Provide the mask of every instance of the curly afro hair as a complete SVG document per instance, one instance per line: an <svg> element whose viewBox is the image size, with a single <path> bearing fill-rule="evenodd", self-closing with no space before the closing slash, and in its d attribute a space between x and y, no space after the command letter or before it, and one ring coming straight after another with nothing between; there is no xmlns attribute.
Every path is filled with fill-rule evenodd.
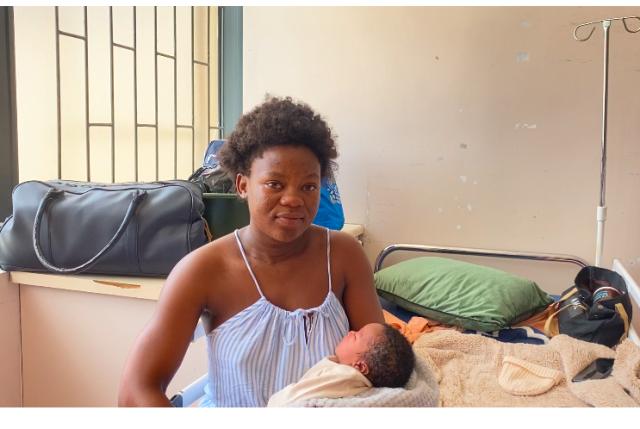
<svg viewBox="0 0 640 429"><path fill-rule="evenodd" d="M292 101L291 97L281 98L267 96L266 101L241 117L225 145L220 149L219 156L221 166L225 169L230 177L234 177L238 174L250 175L251 164L255 158L259 157L269 148L285 145L306 147L314 153L320 163L322 178L331 177L336 167L334 160L338 155L333 136L331 130L323 118L317 114L305 103Z"/></svg>
<svg viewBox="0 0 640 429"><path fill-rule="evenodd" d="M407 382L414 369L415 363L415 357L411 346L407 339L397 330L389 325L384 324L384 332L375 342L372 347L361 356L367 364L369 368L369 372L366 376L371 382L374 387L403 387Z"/></svg>

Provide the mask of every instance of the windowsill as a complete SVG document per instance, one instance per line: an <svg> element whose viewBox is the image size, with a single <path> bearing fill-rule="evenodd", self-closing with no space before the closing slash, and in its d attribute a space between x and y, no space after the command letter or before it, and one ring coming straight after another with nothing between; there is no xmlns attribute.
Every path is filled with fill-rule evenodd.
<svg viewBox="0 0 640 429"><path fill-rule="evenodd" d="M128 277L121 276L79 275L63 275L43 273L20 272L16 271L9 273L11 282L17 284L46 287L67 290L143 299L152 300L158 300L165 278ZM364 232L364 226L356 224L345 224L342 230L359 239Z"/></svg>
<svg viewBox="0 0 640 429"><path fill-rule="evenodd" d="M15 271L10 273L10 278L12 283L25 285L47 287L81 292L85 292L153 300L157 300L165 279L161 278L125 277L117 276L103 276L87 274L85 275L63 275L42 273L20 272Z"/></svg>

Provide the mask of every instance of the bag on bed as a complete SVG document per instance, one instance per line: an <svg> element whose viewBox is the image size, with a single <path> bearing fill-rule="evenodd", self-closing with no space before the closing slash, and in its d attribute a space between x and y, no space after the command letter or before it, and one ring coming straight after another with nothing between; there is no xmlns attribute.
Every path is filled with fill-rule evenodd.
<svg viewBox="0 0 640 429"><path fill-rule="evenodd" d="M617 272L594 266L588 266L580 270L575 280L575 285L565 291L556 305L556 310L547 320L545 324L545 332L549 337L559 334L565 334L578 339L613 347L626 338L632 318L632 307L624 279Z"/></svg>
<svg viewBox="0 0 640 429"><path fill-rule="evenodd" d="M163 182L110 184L67 181L28 181L17 185L12 194L13 212L0 229L0 268L9 271L34 271L67 274L83 273L147 276L165 276L185 254L207 243L208 239L206 222L203 218L204 205L200 188L195 184L185 181L176 180Z"/></svg>

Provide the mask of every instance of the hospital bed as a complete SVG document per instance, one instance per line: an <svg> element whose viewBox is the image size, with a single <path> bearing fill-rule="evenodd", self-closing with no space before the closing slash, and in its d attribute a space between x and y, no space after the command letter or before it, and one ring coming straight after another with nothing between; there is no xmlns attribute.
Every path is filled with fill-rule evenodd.
<svg viewBox="0 0 640 429"><path fill-rule="evenodd" d="M380 271L386 259L392 254L398 258L400 253L426 253L445 254L449 257L456 258L472 258L474 263L480 260L482 265L495 267L497 261L524 261L538 265L542 264L563 265L574 276L581 268L589 265L587 261L576 256L557 254L535 253L485 249L449 247L441 246L406 244L392 244L381 251L375 260L374 272ZM183 389L171 398L173 406L182 407L191 406L198 403L204 394L204 389L208 379L207 373ZM611 269L621 275L625 280L633 306L633 312L636 316L640 305L640 288L619 260L614 259ZM412 314L407 311L393 305L381 298L383 308L400 318L405 319ZM640 346L640 339L632 323L629 330L629 338ZM199 324L194 333L193 342L205 336L204 328ZM503 341L514 342L530 342L525 338L505 339L500 337L500 333L493 333L493 336ZM550 291L545 288L545 283L539 285L553 296L558 296L560 291ZM567 279L562 282L564 288L570 287ZM506 270L502 264L501 269Z"/></svg>

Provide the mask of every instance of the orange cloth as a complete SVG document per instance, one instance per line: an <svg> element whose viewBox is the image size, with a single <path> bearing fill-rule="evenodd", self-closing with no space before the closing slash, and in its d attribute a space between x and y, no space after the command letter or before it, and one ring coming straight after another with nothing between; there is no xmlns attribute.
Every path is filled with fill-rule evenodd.
<svg viewBox="0 0 640 429"><path fill-rule="evenodd" d="M388 311L383 309L383 313L385 322L401 332L406 338L412 344L424 333L445 329L452 329L462 331L463 329L450 325L444 325L439 322L417 316L413 316L407 323L403 321ZM515 327L522 327L527 326L532 327L544 332L544 326L547 319L556 309L556 303L552 303L543 310L535 314L529 318L512 326Z"/></svg>
<svg viewBox="0 0 640 429"><path fill-rule="evenodd" d="M422 334L437 330L448 329L456 329L455 327L447 325L443 325L439 322L424 318L425 317L414 316L407 322L405 322L386 310L383 310L384 319L387 324L400 331L412 345Z"/></svg>
<svg viewBox="0 0 640 429"><path fill-rule="evenodd" d="M545 331L545 323L548 318L556 309L556 303L552 303L543 310L535 314L529 318L518 323L512 326L515 327L523 327L527 326L535 328L543 332Z"/></svg>

